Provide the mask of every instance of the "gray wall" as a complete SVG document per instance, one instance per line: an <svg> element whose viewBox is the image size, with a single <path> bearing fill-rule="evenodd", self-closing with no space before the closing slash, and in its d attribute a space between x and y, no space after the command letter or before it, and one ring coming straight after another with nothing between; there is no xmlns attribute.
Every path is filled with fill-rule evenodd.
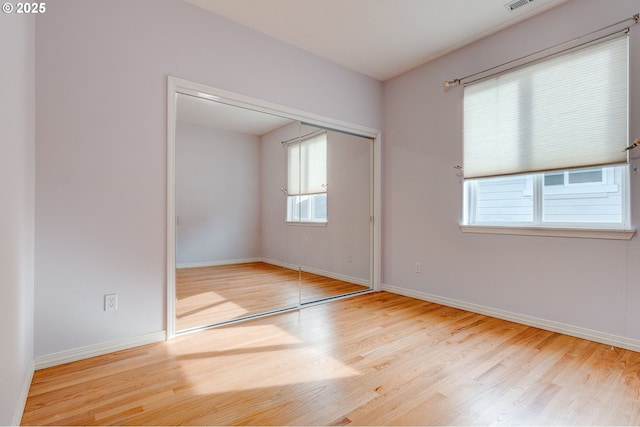
<svg viewBox="0 0 640 427"><path fill-rule="evenodd" d="M176 197L176 214L179 219L176 229L176 263L179 268L197 264L255 258L260 256L260 152L259 137L246 134L210 128L206 126L178 123L176 130Z"/></svg>
<svg viewBox="0 0 640 427"><path fill-rule="evenodd" d="M3 14L0 18L0 56L2 63L0 71L0 198L2 205L0 212L0 284L2 291L0 302L0 314L2 351L0 353L0 426L19 423L33 369L34 234L34 184L35 168L34 164L35 76L35 19L29 15Z"/></svg>

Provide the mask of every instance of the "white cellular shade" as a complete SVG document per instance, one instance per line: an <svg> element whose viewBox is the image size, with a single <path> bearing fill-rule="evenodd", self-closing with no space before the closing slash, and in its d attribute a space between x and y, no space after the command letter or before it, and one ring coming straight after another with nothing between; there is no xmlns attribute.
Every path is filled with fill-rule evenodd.
<svg viewBox="0 0 640 427"><path fill-rule="evenodd" d="M628 159L625 150L628 142L627 108L628 104L628 38L623 35L537 63L464 86L464 178L473 178L624 163Z"/></svg>
<svg viewBox="0 0 640 427"><path fill-rule="evenodd" d="M287 191L289 195L312 194L322 193L326 192L327 162L327 144L326 133L323 133L288 145L288 184Z"/></svg>

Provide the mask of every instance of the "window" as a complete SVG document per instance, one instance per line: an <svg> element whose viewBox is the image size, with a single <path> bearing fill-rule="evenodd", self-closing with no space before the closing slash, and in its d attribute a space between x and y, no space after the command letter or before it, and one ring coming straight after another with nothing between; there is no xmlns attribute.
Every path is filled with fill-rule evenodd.
<svg viewBox="0 0 640 427"><path fill-rule="evenodd" d="M287 145L288 165L287 210L286 222L315 223L327 223L327 142L326 131L289 144Z"/></svg>
<svg viewBox="0 0 640 427"><path fill-rule="evenodd" d="M628 229L628 171L626 147L628 142L627 112L628 108L628 49L626 36L618 35L537 63L466 85L464 91L464 200L463 225L472 225L594 229L599 228Z"/></svg>
<svg viewBox="0 0 640 427"><path fill-rule="evenodd" d="M588 226L596 228L620 228L620 224L626 224L624 184L626 177L626 166L614 166L594 169L508 176L476 179L465 181L467 224L495 226L503 225L512 226L526 226L565 227Z"/></svg>

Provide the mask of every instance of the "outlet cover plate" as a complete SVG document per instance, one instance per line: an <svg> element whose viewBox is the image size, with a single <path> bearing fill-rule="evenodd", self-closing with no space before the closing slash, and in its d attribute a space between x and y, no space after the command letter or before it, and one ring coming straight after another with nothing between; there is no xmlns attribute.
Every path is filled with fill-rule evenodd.
<svg viewBox="0 0 640 427"><path fill-rule="evenodd" d="M104 311L116 311L117 309L118 304L117 298L117 294L108 294L104 296Z"/></svg>

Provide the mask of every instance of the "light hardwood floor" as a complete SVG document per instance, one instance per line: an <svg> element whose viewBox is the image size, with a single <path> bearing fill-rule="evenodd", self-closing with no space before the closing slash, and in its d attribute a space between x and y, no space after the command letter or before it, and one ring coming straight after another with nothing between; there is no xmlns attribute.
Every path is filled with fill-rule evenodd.
<svg viewBox="0 0 640 427"><path fill-rule="evenodd" d="M300 303L305 303L346 294L368 290L367 287L305 272L299 273L293 270L261 262L179 269L176 270L176 327L178 331L214 324L262 313L295 307Z"/></svg>
<svg viewBox="0 0 640 427"><path fill-rule="evenodd" d="M228 425L482 425L495 424L518 425L640 425L640 354L385 292L379 291L304 309L186 335L176 339L38 371L33 379L22 424Z"/></svg>

